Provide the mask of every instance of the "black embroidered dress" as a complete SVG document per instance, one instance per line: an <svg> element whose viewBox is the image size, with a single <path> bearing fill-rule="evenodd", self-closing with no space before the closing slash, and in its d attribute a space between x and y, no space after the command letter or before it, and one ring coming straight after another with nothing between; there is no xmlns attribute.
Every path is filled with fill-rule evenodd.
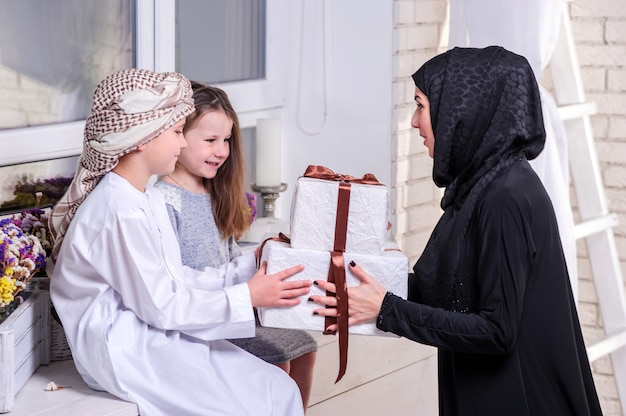
<svg viewBox="0 0 626 416"><path fill-rule="evenodd" d="M422 343L438 347L440 415L601 415L600 408L579 324L552 204L541 182L526 160L538 156L545 139L539 94L533 73L525 59L498 47L484 49L456 48L432 59L413 75L416 85L429 97L435 141L433 178L438 186L447 187L441 204L444 212L409 280L409 302L387 293L376 325L380 328Z"/></svg>

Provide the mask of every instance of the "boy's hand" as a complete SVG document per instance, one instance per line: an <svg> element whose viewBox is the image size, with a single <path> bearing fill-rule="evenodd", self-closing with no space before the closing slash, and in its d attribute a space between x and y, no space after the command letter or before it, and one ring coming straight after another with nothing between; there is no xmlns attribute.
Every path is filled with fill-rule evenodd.
<svg viewBox="0 0 626 416"><path fill-rule="evenodd" d="M300 303L299 297L308 293L312 282L309 280L301 280L285 282L284 280L302 271L305 266L299 265L281 271L271 275L266 275L267 266L267 262L264 262L259 269L248 282L252 304L255 307L277 307L294 306Z"/></svg>

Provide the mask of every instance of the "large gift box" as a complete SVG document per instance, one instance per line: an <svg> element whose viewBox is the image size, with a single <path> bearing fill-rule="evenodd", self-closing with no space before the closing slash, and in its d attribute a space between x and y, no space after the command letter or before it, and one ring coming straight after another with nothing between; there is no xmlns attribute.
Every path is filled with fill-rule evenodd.
<svg viewBox="0 0 626 416"><path fill-rule="evenodd" d="M265 240L261 245L261 260L267 260L267 273L272 274L299 264L304 265L304 271L290 278L294 280L304 279L317 280L323 279L335 284L336 293L327 293L313 285L310 293L301 297L301 303L295 307L283 308L258 308L259 318L262 326L325 331L331 325L336 324L339 350L339 368L337 382L344 376L347 366L349 333L365 335L389 335L375 328L375 322L349 326L348 287L360 285L359 279L353 276L348 266L352 260L376 278L388 291L407 299L408 258L398 250L385 250L389 210L389 196L387 187L378 181L374 175L368 173L361 178L336 173L324 166L310 165L296 183L290 218L290 239L283 235ZM321 306L308 300L309 295L337 296L336 317L324 317L312 313Z"/></svg>
<svg viewBox="0 0 626 416"><path fill-rule="evenodd" d="M311 165L296 183L291 210L290 227L291 247L298 249L336 251L336 229L341 226L338 221L345 220L345 245L341 252L381 255L383 251L383 245L386 237L390 205L387 187L377 181L373 175L368 174L360 178L336 174L326 167Z"/></svg>
<svg viewBox="0 0 626 416"><path fill-rule="evenodd" d="M264 243L261 260L267 260L268 264L267 274L272 274L299 264L305 265L303 271L286 280L326 280L328 275L331 262L331 253L324 251L293 248L287 243L269 239ZM385 251L380 255L370 255L358 253L343 253L346 281L348 287L360 285L360 281L348 270L350 261L354 261L375 277L388 290L401 297L406 299L407 293L407 281L409 265L407 257L397 249ZM325 317L313 315L313 310L321 308L319 304L307 301L310 295L326 295L324 291L316 286L312 286L310 293L302 296L300 304L294 307L284 308L258 308L259 320L263 326L270 327L302 329L324 331ZM371 335L394 335L376 329L375 323L365 323L357 325L350 326L348 330L352 334Z"/></svg>

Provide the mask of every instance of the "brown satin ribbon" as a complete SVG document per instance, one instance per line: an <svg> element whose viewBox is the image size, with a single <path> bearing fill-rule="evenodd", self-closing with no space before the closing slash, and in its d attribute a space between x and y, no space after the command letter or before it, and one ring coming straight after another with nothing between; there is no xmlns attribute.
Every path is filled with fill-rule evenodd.
<svg viewBox="0 0 626 416"><path fill-rule="evenodd" d="M264 247L268 241L276 241L285 243L290 244L290 238L281 232L280 232L277 237L271 237L264 240L260 245L258 251L258 255L255 260L256 260L256 265L257 269L260 268L261 263L261 259Z"/></svg>
<svg viewBox="0 0 626 416"><path fill-rule="evenodd" d="M339 364L340 366L336 383L342 378L345 373L347 366L348 340L348 301L344 259L343 254L345 251L347 235L347 227L350 199L350 183L341 182L339 186L336 216L334 243L334 248L331 253L331 260L328 275L328 281L335 284L336 289L336 293L328 292L325 294L337 297L337 317L326 317L325 322L325 328L334 323L338 323Z"/></svg>
<svg viewBox="0 0 626 416"><path fill-rule="evenodd" d="M327 296L335 296L337 300L337 318L331 317L325 317L325 328L334 323L338 325L339 363L339 370L336 382L340 380L345 373L347 366L348 344L348 299L344 259L343 254L346 248L347 231L351 183L374 185L382 185L373 174L368 173L361 178L336 173L326 167L318 165L309 165L303 176L313 178L340 182L339 187L335 226L334 247L331 253L331 259L327 281L335 284L336 293L327 292Z"/></svg>
<svg viewBox="0 0 626 416"><path fill-rule="evenodd" d="M327 295L336 296L337 300L337 318L331 317L326 317L325 322L325 327L334 322L338 323L339 333L338 337L339 351L339 368L338 375L335 382L336 383L344 376L347 366L348 344L348 297L343 252L332 251L331 253L331 259L328 276L328 282L334 283L336 287L336 294L327 291Z"/></svg>

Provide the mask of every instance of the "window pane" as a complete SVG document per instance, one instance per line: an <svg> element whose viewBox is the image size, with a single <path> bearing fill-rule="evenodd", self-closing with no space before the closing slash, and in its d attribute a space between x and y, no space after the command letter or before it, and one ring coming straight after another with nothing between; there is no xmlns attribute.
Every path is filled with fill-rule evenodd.
<svg viewBox="0 0 626 416"><path fill-rule="evenodd" d="M78 156L36 162L5 166L0 167L0 215L4 216L8 214L35 207L46 208L54 205L66 191L73 177L78 160Z"/></svg>
<svg viewBox="0 0 626 416"><path fill-rule="evenodd" d="M264 0L176 0L176 71L181 72L191 79L211 84L261 78L265 78L265 34L266 30L265 15L266 5Z"/></svg>
<svg viewBox="0 0 626 416"><path fill-rule="evenodd" d="M134 43L132 28L133 2L126 0L0 0L0 129L16 128L81 120L88 114L94 89L100 80L115 70L133 67L134 61Z"/></svg>

